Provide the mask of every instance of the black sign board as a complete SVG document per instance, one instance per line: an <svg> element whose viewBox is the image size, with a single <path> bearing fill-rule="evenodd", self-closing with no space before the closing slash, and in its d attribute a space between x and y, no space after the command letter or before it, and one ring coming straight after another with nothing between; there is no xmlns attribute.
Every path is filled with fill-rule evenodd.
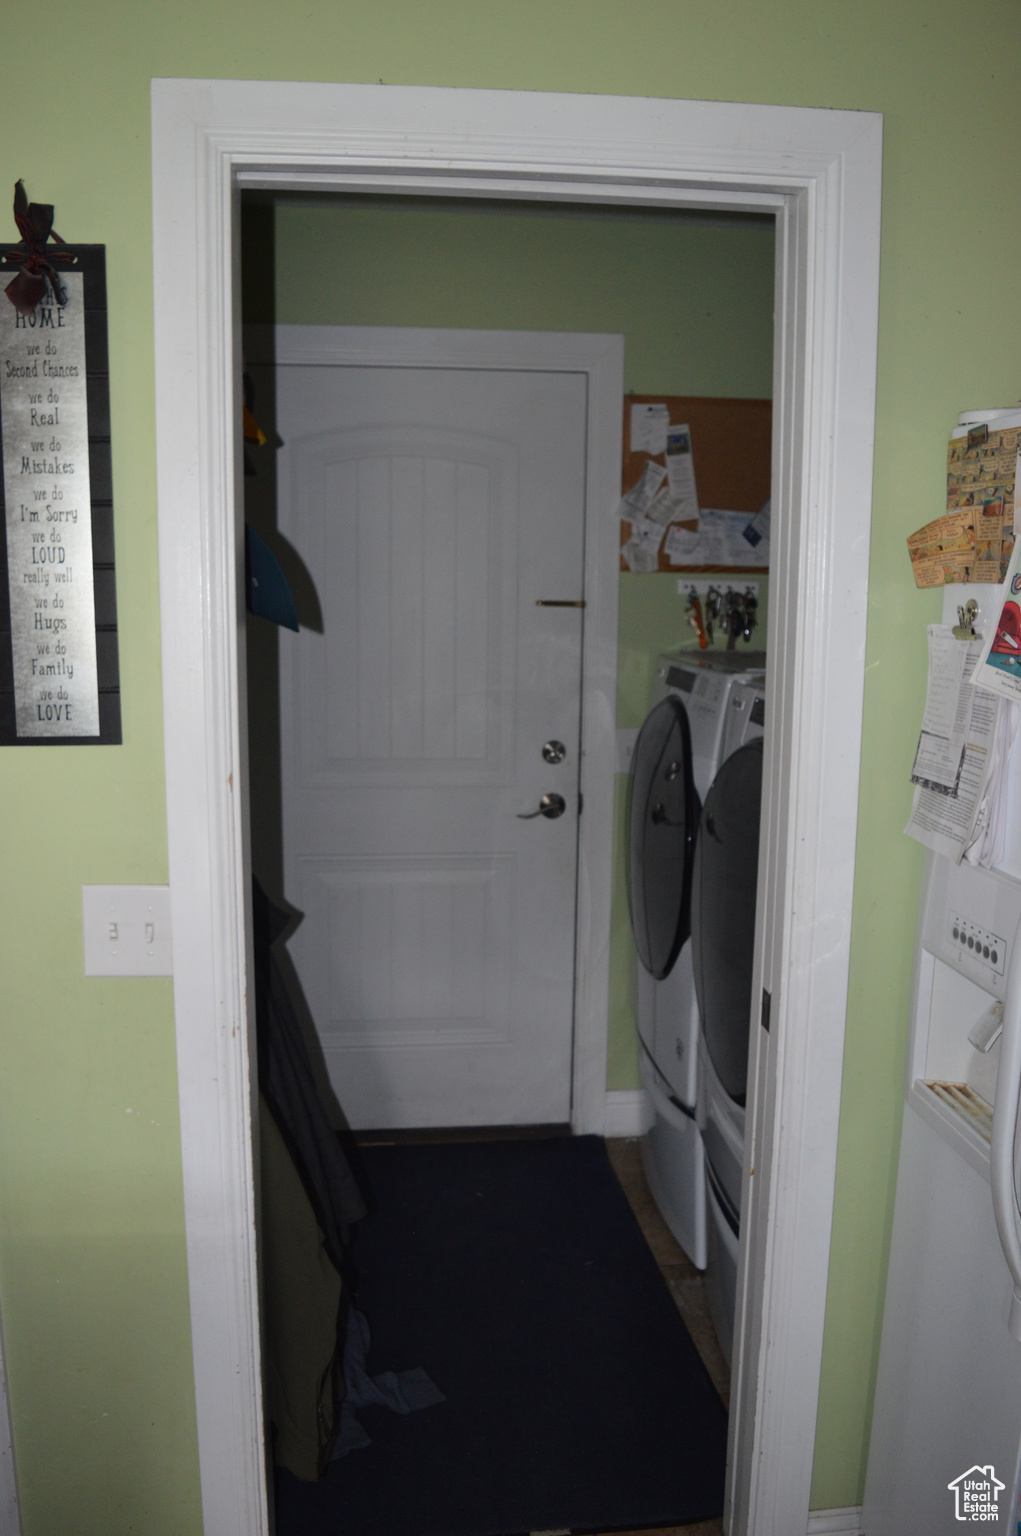
<svg viewBox="0 0 1021 1536"><path fill-rule="evenodd" d="M105 246L63 244L46 250L59 260L59 278L67 303L55 304L51 286L33 311L21 314L0 290L0 498L6 536L0 540L0 745L52 745L119 744L121 729L114 552L105 263ZM0 259L0 274L20 270L17 250Z"/></svg>

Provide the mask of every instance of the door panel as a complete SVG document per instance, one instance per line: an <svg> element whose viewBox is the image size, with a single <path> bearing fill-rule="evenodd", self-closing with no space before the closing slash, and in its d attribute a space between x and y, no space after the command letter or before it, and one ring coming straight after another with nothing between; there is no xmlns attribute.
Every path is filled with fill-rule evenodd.
<svg viewBox="0 0 1021 1536"><path fill-rule="evenodd" d="M280 531L295 545L316 584L324 631L280 636L284 862L288 897L305 915L290 945L340 1103L354 1127L557 1122L569 1119L575 905L582 610L539 608L537 599L582 597L586 392L582 375L501 370L287 366L278 369ZM520 820L546 791L563 794L568 810L558 819ZM561 764L544 763L541 748L552 737L569 749Z"/></svg>
<svg viewBox="0 0 1021 1536"><path fill-rule="evenodd" d="M514 689L517 543L515 463L506 446L463 434L413 432L399 427L390 432L343 430L290 444L295 490L292 536L316 580L324 617L324 635L302 635L298 715L302 739L300 768L303 784L377 784L383 779L407 783L470 782L514 772L501 700Z"/></svg>

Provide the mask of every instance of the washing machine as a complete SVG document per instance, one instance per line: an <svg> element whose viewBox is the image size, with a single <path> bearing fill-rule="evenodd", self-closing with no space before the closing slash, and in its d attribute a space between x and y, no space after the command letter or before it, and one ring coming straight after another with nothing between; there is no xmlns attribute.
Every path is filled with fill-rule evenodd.
<svg viewBox="0 0 1021 1536"><path fill-rule="evenodd" d="M699 1024L691 941L693 871L702 803L724 758L726 733L742 711L727 709L736 690L749 686L764 695L765 655L760 652L681 651L658 657L652 707L638 735L632 759L627 816L628 840L628 892L632 929L639 961L637 1008L641 1074L652 1110L652 1123L642 1142L643 1164L651 1192L671 1231L696 1267L707 1267L706 1173L702 1139L697 1122L699 1063Z"/></svg>
<svg viewBox="0 0 1021 1536"><path fill-rule="evenodd" d="M706 1288L711 1317L724 1355L731 1362L739 1249L754 940L762 779L765 684L743 681L729 692L720 767L704 800L694 859L691 896L692 966L700 1025L696 1116L703 1146L707 1217Z"/></svg>

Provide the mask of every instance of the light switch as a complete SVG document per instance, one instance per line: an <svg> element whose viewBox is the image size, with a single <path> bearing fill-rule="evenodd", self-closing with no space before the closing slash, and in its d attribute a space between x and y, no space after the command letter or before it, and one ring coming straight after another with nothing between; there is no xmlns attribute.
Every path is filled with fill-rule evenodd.
<svg viewBox="0 0 1021 1536"><path fill-rule="evenodd" d="M172 960L170 917L170 895L168 886L114 885L96 886L82 886L85 968L86 976L119 976L172 975Z"/></svg>

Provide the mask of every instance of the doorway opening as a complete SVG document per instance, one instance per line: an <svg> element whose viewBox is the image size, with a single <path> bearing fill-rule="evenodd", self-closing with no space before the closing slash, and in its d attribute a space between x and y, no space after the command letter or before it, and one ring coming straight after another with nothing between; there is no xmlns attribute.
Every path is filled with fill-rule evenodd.
<svg viewBox="0 0 1021 1536"><path fill-rule="evenodd" d="M539 1036L524 1048L543 1096L524 1098L520 1068L507 1070L489 1038L475 1052L500 1068L488 1099L471 1052L484 984L485 895L464 815L453 814L457 880L431 842L446 793L461 807L488 768L484 736L464 735L470 773L455 749L458 668L456 610L468 636L460 673L479 691L471 664L501 632L517 658L505 669L524 679L512 711L526 771L481 807L486 857L500 816L526 849L543 849L554 830L543 822L515 829L527 797L562 779L571 806L555 833L576 841L583 627L603 622L623 694L602 696L597 731L616 713L623 755L647 711L661 653L695 645L682 566L610 577L627 592L621 635L586 601L584 542L616 571L620 472L585 477L586 447L600 437L619 455L624 393L764 402L773 379L774 216L354 196L314 198L246 193L241 217L247 399L269 441L247 444L246 519L272 547L291 581L305 634L300 640L258 619L247 623L252 868L276 901L294 903L303 914L290 947L321 1079L361 1139L448 1141L503 1128L590 1127L572 1099L571 1051L593 1057L573 1078L602 1075L600 1109L611 1118L611 1156L719 1391L729 1392L729 1372L711 1325L700 1271L706 1253L680 1248L650 1195L636 1153L648 1106L639 1073L634 960L624 889L626 773L618 772L611 796L588 795L588 822L613 808L617 941L608 984L617 1005L591 1040L572 1031L576 868L560 870L566 886L540 911L553 871L523 872L519 889L556 957L537 968L534 940L489 972L489 995L528 1014L507 976L540 977ZM527 402L530 436L511 444L531 524L504 497L487 540L504 583L513 569L517 611L483 618L464 595L494 587L483 566L472 568L454 479L440 473L431 507L424 464L450 463L453 432L476 470ZM601 418L586 395L592 368L604 355L616 369ZM316 252L313 290L288 285L300 251ZM568 663L567 699L550 699L549 658ZM536 593L555 591L568 611L535 615ZM559 1049L551 974L565 974ZM768 575L758 570L760 652L768 604ZM739 463L749 452L736 424L725 454ZM474 1017L452 1017L458 991L475 999ZM470 520L490 513L461 486ZM463 911L450 885L469 884ZM495 926L512 925L508 901Z"/></svg>

